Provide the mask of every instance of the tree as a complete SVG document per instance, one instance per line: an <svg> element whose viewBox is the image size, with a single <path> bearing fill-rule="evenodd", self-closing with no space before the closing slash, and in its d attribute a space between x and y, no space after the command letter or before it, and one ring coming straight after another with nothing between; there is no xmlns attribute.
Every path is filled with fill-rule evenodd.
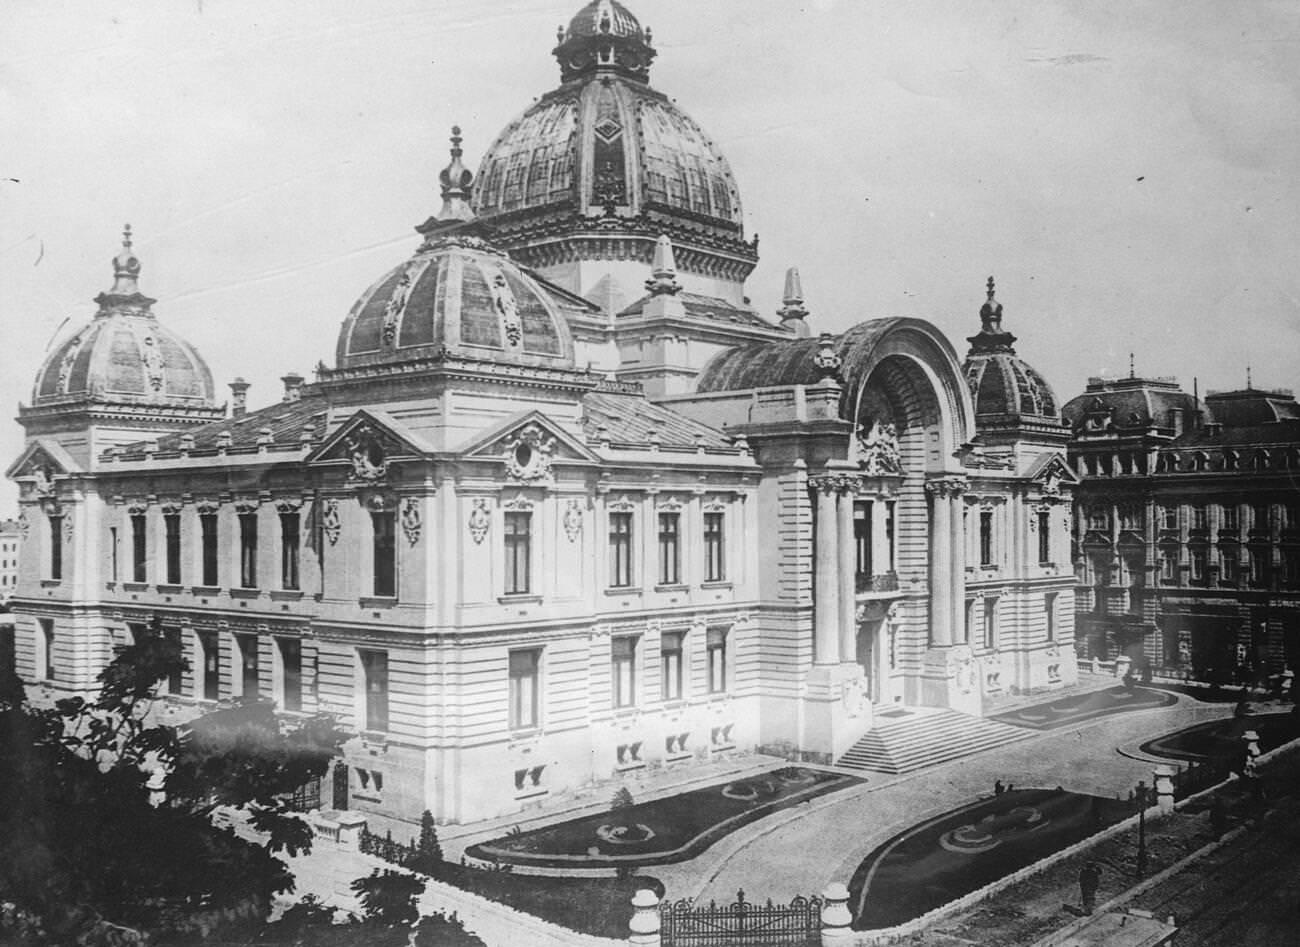
<svg viewBox="0 0 1300 947"><path fill-rule="evenodd" d="M149 712L161 681L186 666L178 644L165 638L156 625L118 654L99 676L100 691L93 701L71 696L49 709L35 709L13 691L12 681L0 680L0 899L13 904L26 943L114 944L133 931L173 939L207 935L218 929L261 924L274 895L292 888L292 877L276 853L301 851L310 845L310 831L277 796L324 772L346 736L326 720L314 720L283 733L269 705L253 702L211 724L200 721L182 731L152 723ZM212 823L212 813L219 804L241 808L268 840L258 845ZM0 940L20 929L0 916Z"/></svg>
<svg viewBox="0 0 1300 947"><path fill-rule="evenodd" d="M443 852L438 838L436 825L430 810L424 810L421 819L421 827L414 855L406 861L405 867L430 876L437 877L442 869L444 860Z"/></svg>

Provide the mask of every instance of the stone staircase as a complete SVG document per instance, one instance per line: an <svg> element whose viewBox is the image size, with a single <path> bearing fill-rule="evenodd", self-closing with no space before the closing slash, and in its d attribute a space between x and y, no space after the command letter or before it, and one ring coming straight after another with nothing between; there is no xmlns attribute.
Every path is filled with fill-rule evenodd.
<svg viewBox="0 0 1300 947"><path fill-rule="evenodd" d="M878 715L872 728L834 764L845 769L901 774L932 766L1031 737L1032 731L953 711L918 708L896 716L892 713Z"/></svg>

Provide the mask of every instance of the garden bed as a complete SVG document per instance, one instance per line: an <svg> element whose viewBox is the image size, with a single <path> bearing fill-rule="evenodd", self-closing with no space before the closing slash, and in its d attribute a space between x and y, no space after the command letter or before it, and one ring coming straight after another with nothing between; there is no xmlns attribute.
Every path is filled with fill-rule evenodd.
<svg viewBox="0 0 1300 947"><path fill-rule="evenodd" d="M1158 737L1140 745L1141 752L1151 755L1178 760L1192 761L1234 759L1241 756L1246 748L1242 736L1246 731L1253 730L1258 734L1261 752L1267 752L1296 738L1300 733L1300 717L1293 713L1273 713L1275 714L1237 716L1200 724Z"/></svg>
<svg viewBox="0 0 1300 947"><path fill-rule="evenodd" d="M1075 695L995 715L989 718L994 721L1037 730L1051 730L1114 714L1172 706L1177 703L1178 695L1148 688L1117 686L1108 689Z"/></svg>
<svg viewBox="0 0 1300 947"><path fill-rule="evenodd" d="M699 854L720 838L746 824L771 813L824 794L862 783L858 777L789 765L770 772L716 784L611 811L577 818L526 832L518 832L473 845L466 850L467 856L497 863L554 868L623 868L683 861Z"/></svg>

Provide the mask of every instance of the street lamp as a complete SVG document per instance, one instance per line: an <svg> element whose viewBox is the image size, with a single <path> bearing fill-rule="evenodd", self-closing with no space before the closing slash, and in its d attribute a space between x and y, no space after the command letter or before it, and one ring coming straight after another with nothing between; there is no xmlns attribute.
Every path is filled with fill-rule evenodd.
<svg viewBox="0 0 1300 947"><path fill-rule="evenodd" d="M1147 788L1144 781L1139 781L1136 788L1136 795L1139 808L1138 835L1138 845L1136 871L1136 875L1139 879L1144 876L1146 871L1147 856L1145 832L1145 817Z"/></svg>

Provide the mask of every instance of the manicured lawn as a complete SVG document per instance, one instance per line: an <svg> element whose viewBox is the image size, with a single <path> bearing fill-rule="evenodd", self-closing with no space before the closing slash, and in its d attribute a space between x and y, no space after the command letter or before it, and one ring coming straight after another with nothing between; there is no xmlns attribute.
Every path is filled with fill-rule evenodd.
<svg viewBox="0 0 1300 947"><path fill-rule="evenodd" d="M747 823L778 810L862 782L857 777L790 766L769 772L702 788L608 812L581 817L530 831L508 835L469 847L466 852L472 858L502 863L556 867L625 867L673 862L692 858L720 838Z"/></svg>
<svg viewBox="0 0 1300 947"><path fill-rule="evenodd" d="M1138 687L1130 689L1123 686L1115 687L1086 694L1071 696L997 715L989 718L1000 722L1038 730L1048 730L1076 724L1093 718L1126 712L1171 706L1177 702L1176 694Z"/></svg>
<svg viewBox="0 0 1300 947"><path fill-rule="evenodd" d="M1153 755L1182 760L1234 759L1242 754L1245 746L1242 736L1247 730L1255 730L1259 736L1260 750L1266 752L1300 736L1300 716L1290 713L1238 716L1196 725L1156 738L1141 745L1142 751Z"/></svg>
<svg viewBox="0 0 1300 947"><path fill-rule="evenodd" d="M906 922L1079 841L1133 813L1131 807L1115 800L1052 789L1015 790L957 809L904 831L864 859L850 882L850 903L856 930L867 930L888 927Z"/></svg>

